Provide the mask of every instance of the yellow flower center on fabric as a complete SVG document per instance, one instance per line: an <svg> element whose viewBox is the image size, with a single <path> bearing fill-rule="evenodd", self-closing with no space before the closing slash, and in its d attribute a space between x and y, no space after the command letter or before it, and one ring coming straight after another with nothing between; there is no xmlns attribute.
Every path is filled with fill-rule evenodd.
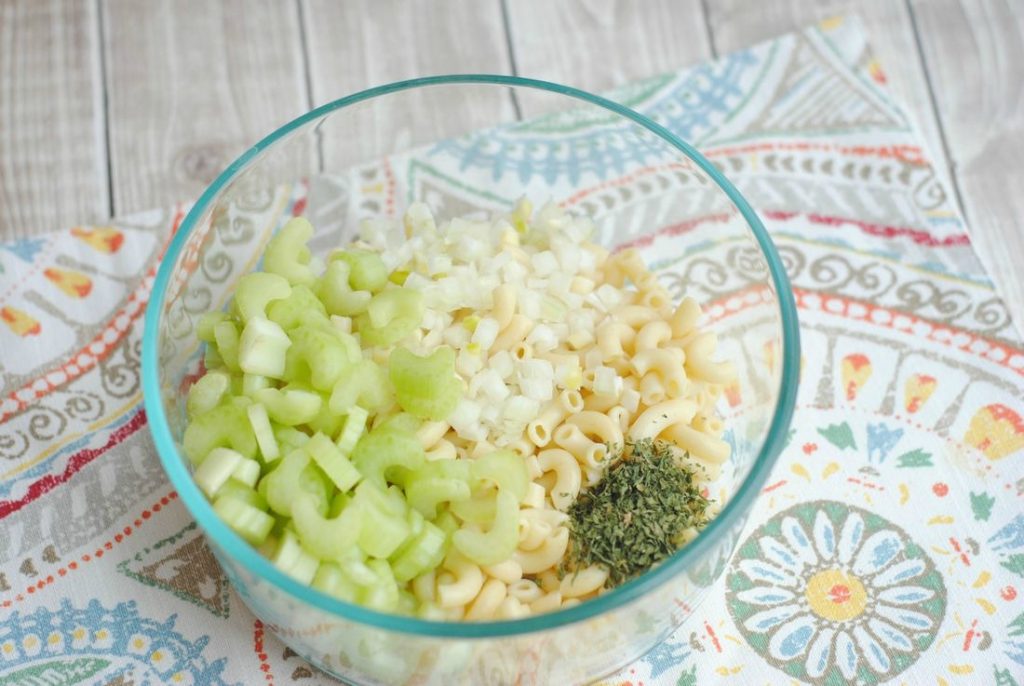
<svg viewBox="0 0 1024 686"><path fill-rule="evenodd" d="M843 621L852 619L858 616L864 611L867 601L867 594L863 585L856 577L837 569L827 569L816 573L808 580L805 595L811 609L818 616L833 621Z"/></svg>

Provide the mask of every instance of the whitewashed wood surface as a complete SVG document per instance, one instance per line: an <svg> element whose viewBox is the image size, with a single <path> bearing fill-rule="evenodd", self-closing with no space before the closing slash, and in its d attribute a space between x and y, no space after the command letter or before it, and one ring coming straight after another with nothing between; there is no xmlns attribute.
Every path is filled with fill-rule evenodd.
<svg viewBox="0 0 1024 686"><path fill-rule="evenodd" d="M1024 314L1024 228L1024 2L1017 0L560 0L0 0L0 239L13 239L196 197L226 164L261 136L310 107L372 85L420 75L459 72L517 73L598 91L632 79L672 70L839 14L859 14L893 88L914 117L967 218L975 246L1013 312ZM488 113L466 113L486 123Z"/></svg>

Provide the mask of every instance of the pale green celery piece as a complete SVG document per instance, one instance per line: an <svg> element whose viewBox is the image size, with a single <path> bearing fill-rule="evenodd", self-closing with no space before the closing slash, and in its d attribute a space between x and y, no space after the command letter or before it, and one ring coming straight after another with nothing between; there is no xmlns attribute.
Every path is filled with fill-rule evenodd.
<svg viewBox="0 0 1024 686"><path fill-rule="evenodd" d="M332 518L337 517L348 505L351 502L352 496L343 492L339 491L334 493L329 506L327 514L327 517Z"/></svg>
<svg viewBox="0 0 1024 686"><path fill-rule="evenodd" d="M222 485L234 475L234 470L245 459L239 452L223 447L219 447L211 450L204 460L198 465L193 474L195 482L208 498L213 499Z"/></svg>
<svg viewBox="0 0 1024 686"><path fill-rule="evenodd" d="M253 404L253 399L243 395L232 395L227 399L226 403L238 408L245 410L251 405ZM236 375L235 380L239 379Z"/></svg>
<svg viewBox="0 0 1024 686"><path fill-rule="evenodd" d="M353 407L357 405L367 410L372 411L382 408L390 402L392 397L391 385L386 372L371 360L363 360L347 368L341 375L335 384L329 402L331 411L337 414L349 413Z"/></svg>
<svg viewBox="0 0 1024 686"><path fill-rule="evenodd" d="M288 517L292 517L292 505L304 492L313 495L317 512L326 512L329 504L330 493L326 479L316 465L312 463L310 455L301 448L287 454L277 464L274 470L268 473L260 482L258 488L263 494L270 508L277 514Z"/></svg>
<svg viewBox="0 0 1024 686"><path fill-rule="evenodd" d="M349 409L347 416L345 416L344 425L335 443L336 446L341 453L345 455L350 455L354 449L358 441L364 433L366 421L369 415L367 410L358 406L354 406Z"/></svg>
<svg viewBox="0 0 1024 686"><path fill-rule="evenodd" d="M325 400L321 405L320 412L306 425L314 432L319 432L332 437L338 435L341 430L345 417L335 413L330 410L329 403Z"/></svg>
<svg viewBox="0 0 1024 686"><path fill-rule="evenodd" d="M337 251L330 256L330 260L341 260L348 264L351 270L349 276L349 283L354 290L377 292L384 288L388 280L388 273L385 265L379 254L364 250L349 250L347 251Z"/></svg>
<svg viewBox="0 0 1024 686"><path fill-rule="evenodd" d="M515 497L517 503L522 501L526 495L530 481L525 461L521 456L510 450L499 450L480 457L472 462L471 474L474 482L489 482L495 484L500 490L512 493Z"/></svg>
<svg viewBox="0 0 1024 686"><path fill-rule="evenodd" d="M285 454L301 447L310 439L308 434L293 427L272 423L275 438L278 444L281 453Z"/></svg>
<svg viewBox="0 0 1024 686"><path fill-rule="evenodd" d="M266 272L255 272L242 276L239 280L235 289L234 302L243 321L247 321L254 317L266 318L267 307L270 302L286 298L290 295L291 287L287 279L280 275Z"/></svg>
<svg viewBox="0 0 1024 686"><path fill-rule="evenodd" d="M219 496L212 506L214 510L222 520L245 540L253 545L259 545L264 542L272 528L274 523L273 517L262 511L252 504L232 495L223 494Z"/></svg>
<svg viewBox="0 0 1024 686"><path fill-rule="evenodd" d="M447 509L443 509L440 513L432 522L449 536L459 529L461 525L454 513ZM490 520L493 520L493 509L490 514Z"/></svg>
<svg viewBox="0 0 1024 686"><path fill-rule="evenodd" d="M301 494L292 505L292 521L299 538L306 549L322 559L338 559L344 556L347 550L354 546L359 538L362 527L366 526L363 520L363 512L358 504L351 503L332 519L326 519L318 512L312 496Z"/></svg>
<svg viewBox="0 0 1024 686"><path fill-rule="evenodd" d="M419 602L415 595L408 591L403 589L399 589L399 596L397 606L395 611L400 614L407 615L412 615L416 612Z"/></svg>
<svg viewBox="0 0 1024 686"><path fill-rule="evenodd" d="M231 474L231 478L251 487L255 487L261 473L261 466L258 461L243 458L234 469Z"/></svg>
<svg viewBox="0 0 1024 686"><path fill-rule="evenodd" d="M201 316L196 325L196 330L197 338L202 341L208 343L215 343L215 329L216 325L223 321L227 321L231 319L228 313L221 311L213 311L205 313Z"/></svg>
<svg viewBox="0 0 1024 686"><path fill-rule="evenodd" d="M297 538L291 531L285 530L279 542L278 547L271 560L280 570L304 584L308 584L313 580L320 561L308 551L304 550Z"/></svg>
<svg viewBox="0 0 1024 686"><path fill-rule="evenodd" d="M314 283L316 276L310 266L310 253L307 244L314 232L312 225L303 217L295 217L287 222L283 228L270 240L264 253L263 264L265 271L283 276L293 285L302 285L309 286Z"/></svg>
<svg viewBox="0 0 1024 686"><path fill-rule="evenodd" d="M240 337L237 326L233 321L225 319L214 326L214 337L218 352L226 367L233 372L239 372Z"/></svg>
<svg viewBox="0 0 1024 686"><path fill-rule="evenodd" d="M218 351L215 343L207 343L205 347L204 358L204 365L207 370L217 370L226 368L224 361Z"/></svg>
<svg viewBox="0 0 1024 686"><path fill-rule="evenodd" d="M218 491L217 496L218 499L227 497L242 501L252 506L261 511L266 511L268 507L265 499L253 488L241 482L234 478L229 478Z"/></svg>
<svg viewBox="0 0 1024 686"><path fill-rule="evenodd" d="M364 435L358 442L352 453L352 462L364 479L373 483L377 488L385 489L385 480L395 483L404 476L397 470L415 470L426 462L424 451L414 432L406 429L390 419Z"/></svg>
<svg viewBox="0 0 1024 686"><path fill-rule="evenodd" d="M290 335L291 345L287 351L285 371L288 380L308 379L313 388L322 391L330 390L345 370L361 359L359 352L353 357L340 338L343 334L332 329L304 325L293 329Z"/></svg>
<svg viewBox="0 0 1024 686"><path fill-rule="evenodd" d="M464 527L452 535L452 545L468 559L480 565L489 565L496 564L510 558L514 552L518 543L519 505L514 495L507 491L497 491L495 516L489 530L485 532Z"/></svg>
<svg viewBox="0 0 1024 686"><path fill-rule="evenodd" d="M261 455L265 463L270 463L279 458L281 454L279 445L274 433L266 408L258 402L252 404L246 408L248 418L253 429Z"/></svg>
<svg viewBox="0 0 1024 686"><path fill-rule="evenodd" d="M345 575L338 564L334 562L321 562L312 582L313 587L327 594L347 602L356 602L360 588Z"/></svg>
<svg viewBox="0 0 1024 686"><path fill-rule="evenodd" d="M393 572L396 580L403 583L438 567L443 561L448 549L448 536L442 529L430 522L424 522L422 529L396 552L391 558Z"/></svg>
<svg viewBox="0 0 1024 686"><path fill-rule="evenodd" d="M360 480L360 474L347 458L324 433L317 433L305 444L304 449L339 490L343 492L350 490Z"/></svg>
<svg viewBox="0 0 1024 686"><path fill-rule="evenodd" d="M404 348L396 347L391 353L389 360L389 373L399 405L406 411L418 417L439 421L448 417L455 408L462 395L462 387L455 373L455 353L449 346L441 346L429 355L421 357Z"/></svg>
<svg viewBox="0 0 1024 686"><path fill-rule="evenodd" d="M354 583L360 586L369 586L376 582L377 578L375 573L367 566L364 552L357 548L353 548L354 554L346 554L342 559L338 560L339 565L346 576Z"/></svg>
<svg viewBox="0 0 1024 686"><path fill-rule="evenodd" d="M394 288L384 290L373 296L365 311L357 316L356 325L365 346L380 346L393 345L413 332L420 324L424 311L424 304L422 294L416 290L408 288Z"/></svg>
<svg viewBox="0 0 1024 686"><path fill-rule="evenodd" d="M257 392L255 396L256 401L264 405L271 419L280 424L294 426L307 423L314 419L321 409L322 399L320 395L311 391L292 389L267 388Z"/></svg>
<svg viewBox="0 0 1024 686"><path fill-rule="evenodd" d="M290 294L287 298L270 303L267 309L267 318L276 323L287 331L303 325L318 326L326 325L330 323L324 306L310 288L306 286L293 286Z"/></svg>
<svg viewBox="0 0 1024 686"><path fill-rule="evenodd" d="M281 378L285 370L286 354L292 342L280 326L269 320L257 317L247 322L241 336L238 348L238 365L242 372L276 378ZM231 362L226 356L226 361L230 369ZM224 351L220 350L223 357Z"/></svg>
<svg viewBox="0 0 1024 686"><path fill-rule="evenodd" d="M350 265L342 261L333 261L328 263L324 273L317 285L317 294L324 305L328 313L333 315L352 316L364 312L372 297L372 293L365 290L353 290L350 284Z"/></svg>
<svg viewBox="0 0 1024 686"><path fill-rule="evenodd" d="M356 489L353 505L359 507L363 515L363 523L358 540L359 547L369 556L383 559L392 554L407 539L410 530L404 507L396 505L386 492L365 479Z"/></svg>
<svg viewBox="0 0 1024 686"><path fill-rule="evenodd" d="M498 491L492 488L476 488L471 490L471 497L466 500L454 501L449 503L449 508L452 513L464 522L479 524L485 524L493 521L496 511L496 498Z"/></svg>
<svg viewBox="0 0 1024 686"><path fill-rule="evenodd" d="M225 394L230 389L231 379L224 371L209 371L189 388L186 404L187 415L191 418L211 410L218 405Z"/></svg>
<svg viewBox="0 0 1024 686"><path fill-rule="evenodd" d="M367 562L367 566L375 573L376 579L372 585L364 588L361 594L361 601L363 605L382 612L392 612L397 609L399 600L399 590L391 568L385 560L372 559Z"/></svg>
<svg viewBox="0 0 1024 686"><path fill-rule="evenodd" d="M274 382L269 377L253 374L242 374L242 380L241 393L245 395L250 396L260 390L273 386Z"/></svg>
<svg viewBox="0 0 1024 686"><path fill-rule="evenodd" d="M194 418L186 427L183 438L183 449L188 459L194 464L200 464L213 449L219 447L229 447L248 458L254 458L257 453L257 443L245 409L229 403L220 405L205 413Z"/></svg>
<svg viewBox="0 0 1024 686"><path fill-rule="evenodd" d="M410 506L429 519L435 518L438 505L444 502L458 502L467 500L471 497L470 480L470 464L463 460L439 460L426 463L409 475L406 480L405 494Z"/></svg>

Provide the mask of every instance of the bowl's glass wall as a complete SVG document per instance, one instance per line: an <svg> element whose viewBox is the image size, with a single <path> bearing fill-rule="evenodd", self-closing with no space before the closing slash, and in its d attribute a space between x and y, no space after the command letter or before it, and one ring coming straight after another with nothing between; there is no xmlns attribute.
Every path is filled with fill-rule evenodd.
<svg viewBox="0 0 1024 686"><path fill-rule="evenodd" d="M356 235L360 218L399 214L414 200L428 203L440 219L476 211L506 211L519 196L528 195L537 206L549 199L594 219L598 242L610 248L634 244L677 300L686 292L700 300L719 339L721 356L735 361L741 380L719 400L734 455L711 495L721 501L735 494L763 450L779 398L783 329L779 302L762 248L738 207L709 174L674 145L635 122L599 106L548 91L477 83L428 86L382 94L311 119L237 163L225 184L210 190L184 228L190 231L171 268L156 334L160 396L172 440L179 443L184 425L184 391L197 370L201 353L194 326L202 312L223 307L239 277L257 268L260 253L273 232L295 213L305 213L316 226L313 251L323 253ZM735 545L748 507L730 508L683 559L665 563L674 571L592 602L604 609L598 616L556 614L528 627L504 627L516 634L447 638L419 623L355 621L374 615L312 593L292 594L267 569L237 555L246 545L217 522L196 489L175 481L184 499L205 529L225 570L252 610L293 649L325 669L356 683L521 683L571 683L605 674L640 656L677 627L720 574ZM517 123L516 90L537 110L556 113ZM182 476L181 458L165 444L160 450L173 478Z"/></svg>

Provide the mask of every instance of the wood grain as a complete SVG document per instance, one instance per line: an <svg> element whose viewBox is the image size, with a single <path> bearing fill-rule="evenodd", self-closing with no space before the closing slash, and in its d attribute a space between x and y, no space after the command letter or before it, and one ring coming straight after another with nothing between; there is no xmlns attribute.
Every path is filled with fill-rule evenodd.
<svg viewBox="0 0 1024 686"><path fill-rule="evenodd" d="M101 220L109 215L102 103L95 7L92 1L32 0L3 0L0 4L0 239L8 240L63 228L82 222Z"/></svg>
<svg viewBox="0 0 1024 686"><path fill-rule="evenodd" d="M517 73L524 76L554 81L597 92L641 78L675 70L713 55L700 0L650 0L641 4L619 0L507 0L507 9L511 42ZM543 107L537 98L520 98L524 115L535 114Z"/></svg>
<svg viewBox="0 0 1024 686"><path fill-rule="evenodd" d="M740 49L834 16L855 14L862 20L871 46L887 78L887 85L921 132L930 158L934 163L942 181L954 201L953 185L948 173L949 163L929 94L925 71L916 47L913 24L907 7L902 0L861 0L853 4L848 0L774 0L768 3L757 0L714 0L708 3L708 19L715 46L719 54Z"/></svg>
<svg viewBox="0 0 1024 686"><path fill-rule="evenodd" d="M165 206L173 202L196 197L220 171L241 152L281 124L308 109L297 8L294 3L271 0L180 0L142 3L131 0L106 0L103 4L106 74L114 211L121 213ZM298 169L311 163L308 153L294 161Z"/></svg>
<svg viewBox="0 0 1024 686"><path fill-rule="evenodd" d="M375 85L421 76L450 73L511 73L501 13L497 0L437 3L424 0L353 0L343 3L330 0L301 0L313 99L318 105ZM322 140L324 164L328 170L342 169L356 162L372 159L410 144L424 143L515 118L515 112L507 92L497 91L474 94L464 89L457 91L439 90L403 95L401 109L374 102L344 115L344 126L324 126Z"/></svg>
<svg viewBox="0 0 1024 686"><path fill-rule="evenodd" d="M995 0L980 2L945 0L916 1L912 4L924 55L971 230L972 242L1020 326L1024 305L1024 277L1020 266L1024 248L1024 192L1024 81L1021 77L1021 66L1024 62L1024 6L1016 0Z"/></svg>

